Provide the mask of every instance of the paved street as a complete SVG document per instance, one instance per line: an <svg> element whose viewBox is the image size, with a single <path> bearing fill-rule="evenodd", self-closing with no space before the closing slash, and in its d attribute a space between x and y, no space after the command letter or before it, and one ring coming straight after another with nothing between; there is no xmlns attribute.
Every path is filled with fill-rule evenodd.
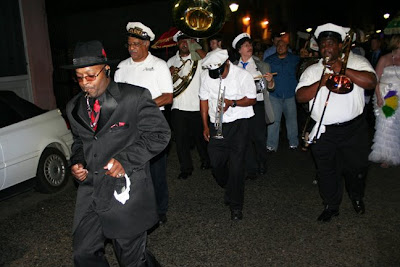
<svg viewBox="0 0 400 267"><path fill-rule="evenodd" d="M317 186L312 183L315 175L314 166L309 152L297 151L290 151L282 140L278 152L271 154L268 161L268 172L262 177L253 181L246 181L244 216L243 221L232 223L229 210L223 203L223 190L217 186L211 175L209 170L199 170L199 162L192 176L187 180L177 180L179 169L173 142L168 159L168 177L170 193L170 203L167 223L154 230L149 237L149 247L163 266L329 266L400 266L400 168L381 169L377 164L371 164L366 189L366 213L360 216L355 214L347 195L344 196L339 216L334 218L330 223L320 223L315 220L323 209ZM64 191L54 195L42 195L32 190L7 200L0 202L0 266L72 266L71 232L73 211L76 190L72 182ZM106 248L111 267L117 265L109 243ZM193 150L192 156L198 161L197 151Z"/></svg>

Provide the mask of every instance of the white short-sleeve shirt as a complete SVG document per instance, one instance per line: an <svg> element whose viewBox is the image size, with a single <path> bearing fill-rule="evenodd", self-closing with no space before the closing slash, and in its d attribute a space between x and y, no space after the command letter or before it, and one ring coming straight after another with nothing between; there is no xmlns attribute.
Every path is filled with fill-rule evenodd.
<svg viewBox="0 0 400 267"><path fill-rule="evenodd" d="M126 83L135 85L143 87L148 89L151 93L153 99L157 98L164 93L173 93L172 78L168 67L165 61L159 58L154 56L149 52L149 53L145 60L141 62L134 62L132 58L128 58L120 62L117 67L114 77L115 82ZM160 107L160 110L164 110L164 107Z"/></svg>
<svg viewBox="0 0 400 267"><path fill-rule="evenodd" d="M238 100L244 97L251 99L256 99L256 87L252 75L247 71L229 62L230 63L229 72L226 78L221 81L221 90L225 89L225 99ZM208 100L208 104L209 108L208 112L211 122L215 124L215 117L217 109L218 99L220 84L220 79L213 79L209 77L208 70L201 73L201 83L199 95L201 100ZM249 118L254 116L253 106L242 107L238 106L234 107L229 107L223 115L223 123L228 123L240 119Z"/></svg>
<svg viewBox="0 0 400 267"><path fill-rule="evenodd" d="M262 74L258 69L252 56L247 62L248 62L245 69L253 76L254 81L262 79L259 77L263 75ZM257 96L257 101L262 101L264 100L263 93L258 93ZM240 58L238 66L243 68L242 59Z"/></svg>
<svg viewBox="0 0 400 267"><path fill-rule="evenodd" d="M195 73L189 85L183 92L173 99L173 103L171 109L177 109L187 111L200 111L199 87L200 89L200 74L202 71L202 60L198 60L197 64L197 68ZM191 54L181 59L186 63L180 70L178 74L180 77L184 77L188 75L191 70L194 63L191 58ZM176 55L170 58L167 62L168 67L173 66L179 68L182 64L178 51ZM179 85L183 81L179 78L174 85L175 86Z"/></svg>
<svg viewBox="0 0 400 267"><path fill-rule="evenodd" d="M344 94L331 93L329 99L322 122L323 125L327 125L349 121L362 114L365 104L364 89L354 83L353 89L350 93ZM324 67L321 59L317 64L313 64L306 69L301 76L298 84L295 91L304 86L308 86L320 80ZM350 52L348 60L347 68L362 71L366 71L375 73L374 69L366 58ZM315 121L319 122L326 102L329 91L326 86L321 87L317 96L311 116ZM309 102L310 110L314 99L312 98ZM331 70L326 69L325 73L332 73Z"/></svg>

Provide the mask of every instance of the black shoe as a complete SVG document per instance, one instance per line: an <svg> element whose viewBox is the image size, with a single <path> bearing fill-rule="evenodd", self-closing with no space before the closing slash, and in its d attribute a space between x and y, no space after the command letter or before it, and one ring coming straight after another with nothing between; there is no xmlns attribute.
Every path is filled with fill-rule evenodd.
<svg viewBox="0 0 400 267"><path fill-rule="evenodd" d="M167 222L167 218L166 214L159 214L159 224L165 224Z"/></svg>
<svg viewBox="0 0 400 267"><path fill-rule="evenodd" d="M258 178L256 174L248 174L245 178L245 180L256 180Z"/></svg>
<svg viewBox="0 0 400 267"><path fill-rule="evenodd" d="M325 222L329 222L332 218L339 215L339 211L337 210L333 210L326 207L319 217L316 219L319 221Z"/></svg>
<svg viewBox="0 0 400 267"><path fill-rule="evenodd" d="M182 172L178 175L178 179L186 179L191 175L192 175L191 171L190 173L186 172Z"/></svg>
<svg viewBox="0 0 400 267"><path fill-rule="evenodd" d="M365 212L365 206L363 201L361 200L352 200L352 202L354 209L357 214L364 214Z"/></svg>
<svg viewBox="0 0 400 267"><path fill-rule="evenodd" d="M203 162L200 167L202 170L210 169L211 167L209 162Z"/></svg>
<svg viewBox="0 0 400 267"><path fill-rule="evenodd" d="M242 220L243 216L242 211L240 210L233 209L235 210L231 210L231 220L236 221Z"/></svg>
<svg viewBox="0 0 400 267"><path fill-rule="evenodd" d="M260 167L259 170L259 174L262 175L266 174L266 169L264 167Z"/></svg>

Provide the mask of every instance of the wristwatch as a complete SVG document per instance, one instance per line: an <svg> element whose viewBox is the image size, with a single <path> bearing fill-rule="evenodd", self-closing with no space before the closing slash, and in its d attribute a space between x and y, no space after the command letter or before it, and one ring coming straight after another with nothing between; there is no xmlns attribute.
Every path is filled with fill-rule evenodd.
<svg viewBox="0 0 400 267"><path fill-rule="evenodd" d="M232 107L236 107L237 105L237 101L235 100L233 100Z"/></svg>

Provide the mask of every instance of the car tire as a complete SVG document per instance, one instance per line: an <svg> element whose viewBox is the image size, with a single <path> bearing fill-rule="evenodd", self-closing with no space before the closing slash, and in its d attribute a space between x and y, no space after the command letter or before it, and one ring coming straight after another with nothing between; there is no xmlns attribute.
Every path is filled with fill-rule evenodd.
<svg viewBox="0 0 400 267"><path fill-rule="evenodd" d="M58 191L62 189L67 184L69 175L69 170L66 158L62 152L57 149L53 148L46 148L43 152L40 158L36 176L36 188L39 192L46 193L53 193Z"/></svg>

